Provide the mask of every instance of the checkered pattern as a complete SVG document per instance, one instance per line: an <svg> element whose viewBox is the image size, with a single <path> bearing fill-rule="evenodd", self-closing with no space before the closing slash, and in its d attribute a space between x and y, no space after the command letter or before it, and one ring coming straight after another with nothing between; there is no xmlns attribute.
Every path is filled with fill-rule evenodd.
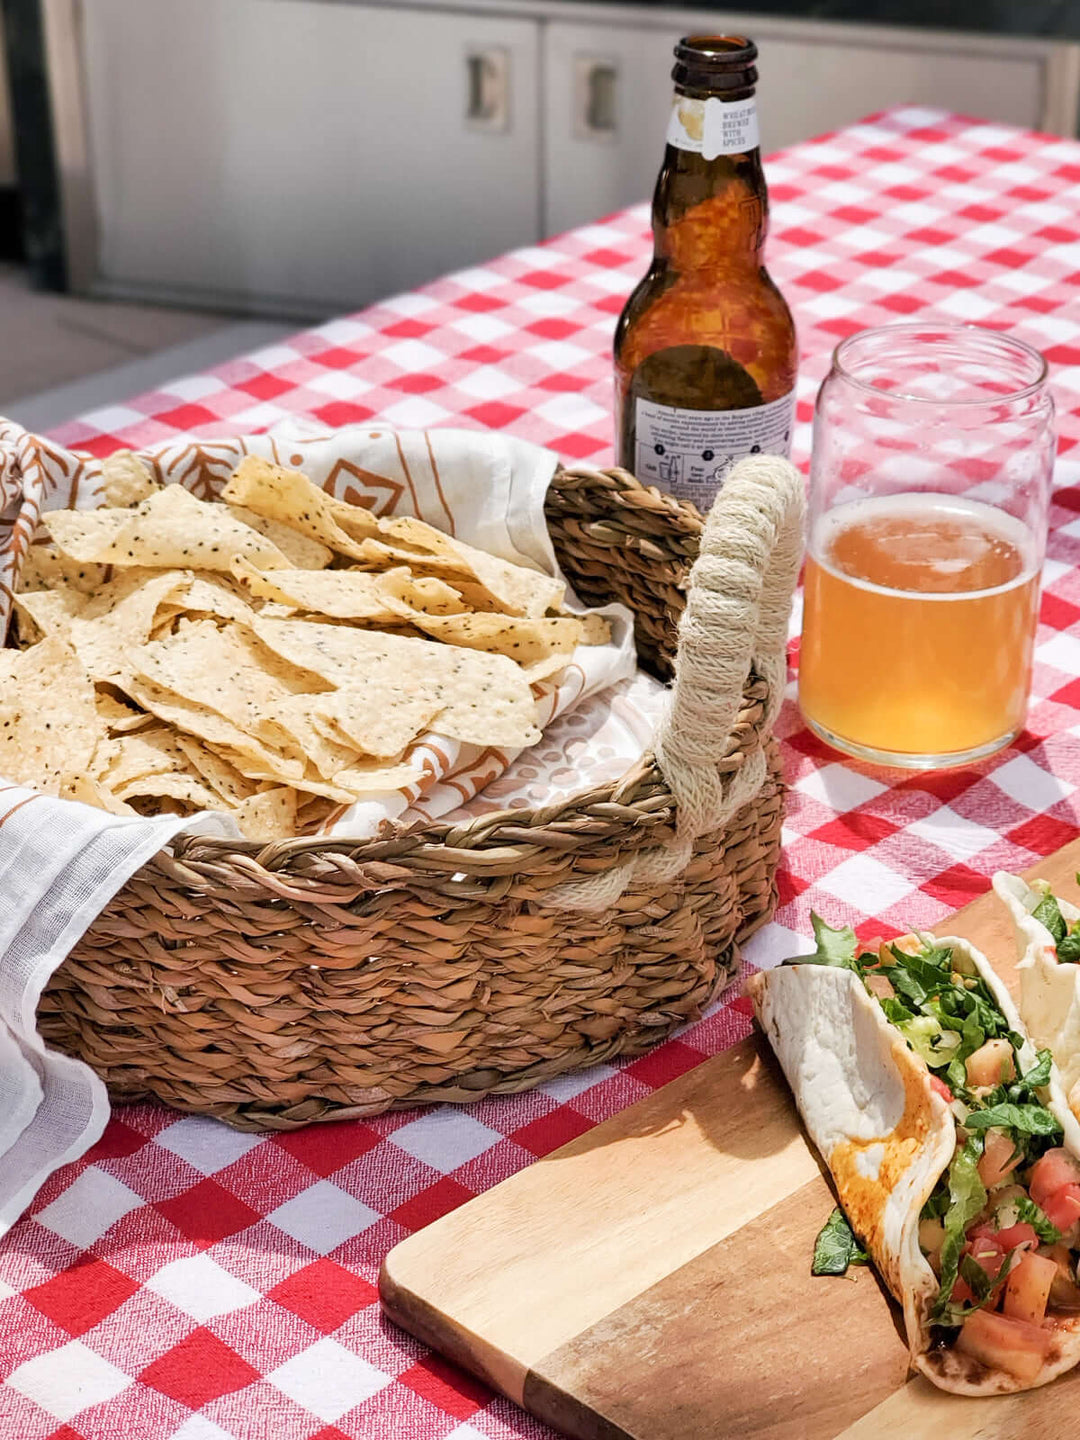
<svg viewBox="0 0 1080 1440"><path fill-rule="evenodd" d="M532 1094L255 1139L148 1105L121 1110L92 1154L52 1178L0 1250L0 1433L24 1440L99 1440L119 1433L140 1440L510 1440L549 1432L381 1320L374 1291L379 1260L396 1241L750 1032L746 1002L731 998L679 1038L636 1062L562 1079ZM769 266L795 308L803 349L795 456L805 461L811 404L833 343L856 329L918 314L1008 328L1042 348L1052 363L1062 439L1029 727L1015 747L966 771L904 778L838 759L807 732L789 703L779 725L791 789L778 918L748 946L748 960L768 966L803 943L811 907L870 933L931 924L985 889L995 867L1022 868L1075 834L1080 765L1080 468L1070 455L1080 436L1080 144L906 108L790 150L769 164L774 221ZM610 460L610 342L617 311L648 256L647 212L641 207L479 267L62 428L59 439L100 453L196 431L207 436L254 430L294 413L337 424L377 417L406 426L502 426L576 459Z"/></svg>

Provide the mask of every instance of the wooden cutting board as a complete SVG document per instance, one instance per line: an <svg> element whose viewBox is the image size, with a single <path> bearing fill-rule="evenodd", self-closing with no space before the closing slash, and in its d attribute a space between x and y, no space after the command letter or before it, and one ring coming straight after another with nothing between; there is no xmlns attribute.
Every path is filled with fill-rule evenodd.
<svg viewBox="0 0 1080 1440"><path fill-rule="evenodd" d="M383 1307L393 1320L568 1436L586 1440L835 1440L1062 1440L1075 1434L1080 1406L1080 1370L1027 1395L976 1400L945 1395L921 1377L909 1378L902 1320L871 1268L857 1268L841 1279L810 1276L814 1239L835 1203L817 1157L805 1140L788 1088L766 1042L756 1033L399 1244L385 1259L380 1284ZM1002 903L990 892L935 929L969 938L1015 983L1013 927ZM1029 871L1078 903L1079 838Z"/></svg>

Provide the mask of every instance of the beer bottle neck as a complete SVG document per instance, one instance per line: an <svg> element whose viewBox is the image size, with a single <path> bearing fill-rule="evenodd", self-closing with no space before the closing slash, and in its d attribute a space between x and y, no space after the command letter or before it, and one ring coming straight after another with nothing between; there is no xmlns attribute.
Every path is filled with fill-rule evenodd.
<svg viewBox="0 0 1080 1440"><path fill-rule="evenodd" d="M688 93L676 88L664 159L654 195L652 214L656 256L681 271L746 264L759 264L767 230L767 192L761 160L753 89L748 88L732 99Z"/></svg>

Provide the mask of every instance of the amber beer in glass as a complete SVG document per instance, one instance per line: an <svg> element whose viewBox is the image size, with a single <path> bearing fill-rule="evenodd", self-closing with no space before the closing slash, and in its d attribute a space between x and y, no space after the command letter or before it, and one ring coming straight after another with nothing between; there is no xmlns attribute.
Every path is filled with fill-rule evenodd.
<svg viewBox="0 0 1080 1440"><path fill-rule="evenodd" d="M899 325L854 335L838 346L816 405L799 684L800 706L811 729L840 750L881 763L927 769L970 762L1006 745L1023 726L1028 696L1054 446L1053 408L1041 354L1012 337L978 327Z"/></svg>
<svg viewBox="0 0 1080 1440"><path fill-rule="evenodd" d="M633 291L619 319L615 339L617 462L642 480L708 509L731 464L750 452L789 454L797 361L795 331L787 304L762 265L768 209L755 106L756 46L739 36L692 36L675 46L675 94L664 159L653 198L654 256L648 272Z"/></svg>

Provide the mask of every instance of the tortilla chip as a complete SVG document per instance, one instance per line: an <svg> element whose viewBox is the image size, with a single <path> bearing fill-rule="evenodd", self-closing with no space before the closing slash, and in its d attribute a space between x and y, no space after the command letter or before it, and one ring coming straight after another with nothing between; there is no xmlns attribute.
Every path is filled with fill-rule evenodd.
<svg viewBox="0 0 1080 1440"><path fill-rule="evenodd" d="M256 792L256 784L250 781L234 766L210 749L201 740L176 731L175 738L177 746L186 759L188 767L193 771L230 806L239 805Z"/></svg>
<svg viewBox="0 0 1080 1440"><path fill-rule="evenodd" d="M79 510L60 510L47 512L41 518L41 523L52 538L56 548L71 562L77 565L108 564L109 560L101 561L97 558L107 552L126 524L130 522L131 512L120 509L100 509L91 511Z"/></svg>
<svg viewBox="0 0 1080 1440"><path fill-rule="evenodd" d="M397 612L389 607L380 590L381 576L350 570L309 571L303 570L276 570L265 574L240 557L233 563L233 574L250 595L300 610L338 618L362 620L374 623L395 623Z"/></svg>
<svg viewBox="0 0 1080 1440"><path fill-rule="evenodd" d="M372 793L399 790L419 781L423 775L423 769L419 764L406 761L388 766L374 761L369 764L361 762L344 771L339 771L334 778L334 784L359 799L367 798Z"/></svg>
<svg viewBox="0 0 1080 1440"><path fill-rule="evenodd" d="M87 770L99 741L105 738L105 726L97 711L93 686L70 643L60 636L50 636L26 651L3 650L0 654L0 777L58 796L64 785Z"/></svg>
<svg viewBox="0 0 1080 1440"><path fill-rule="evenodd" d="M466 598L461 579L471 583L478 608L493 608L510 616L543 617L549 609L559 609L565 597L565 584L554 577L508 562L455 540L453 553L430 553L395 542L372 538L361 542L358 557L369 568L384 570L394 565L406 564L415 576L443 577Z"/></svg>
<svg viewBox="0 0 1080 1440"><path fill-rule="evenodd" d="M440 710L442 702L437 683L414 681L407 686L407 693L395 695L389 703L373 707L367 689L344 688L327 694L303 697L312 726L319 733L342 744L351 744L365 754L385 759L399 755L412 740L430 725Z"/></svg>
<svg viewBox="0 0 1080 1440"><path fill-rule="evenodd" d="M286 568L289 562L275 544L230 514L224 506L198 500L179 484L170 484L140 503L134 510L50 511L43 519L59 549L77 561L166 569L199 569L228 572L233 557L243 555L264 569Z"/></svg>
<svg viewBox="0 0 1080 1440"><path fill-rule="evenodd" d="M281 839L290 838L296 834L297 816L297 792L291 788L279 787L254 794L239 804L233 814L243 835L249 840L266 843Z"/></svg>
<svg viewBox="0 0 1080 1440"><path fill-rule="evenodd" d="M535 686L565 670L573 657L569 655L557 653L522 666L523 672L531 686Z"/></svg>
<svg viewBox="0 0 1080 1440"><path fill-rule="evenodd" d="M135 734L126 734L105 740L98 745L93 764L93 775L111 791L118 792L130 782L148 776L187 770L186 758L180 748L174 730L158 723Z"/></svg>
<svg viewBox="0 0 1080 1440"><path fill-rule="evenodd" d="M186 589L175 601L175 614L195 613L211 615L245 625L251 620L252 609L240 588L230 578L218 573L196 573L191 577Z"/></svg>
<svg viewBox="0 0 1080 1440"><path fill-rule="evenodd" d="M72 621L85 607L88 602L88 595L77 590L62 587L52 590L43 590L14 595L15 608L20 620L19 630L20 638L33 640L36 634L41 637L52 634L69 635ZM23 627L23 616L32 621L32 628L28 633Z"/></svg>
<svg viewBox="0 0 1080 1440"><path fill-rule="evenodd" d="M371 794L396 791L420 780L423 774L421 766L405 762L390 766L374 761L368 765L358 762L348 769L339 771L332 781L323 780L312 772L290 783L300 794L328 799L344 805L368 798ZM275 778L269 771L260 778L271 781Z"/></svg>
<svg viewBox="0 0 1080 1440"><path fill-rule="evenodd" d="M328 566L333 558L333 550L293 528L238 505L228 505L228 509L233 516L267 538L281 550L291 565L299 569L320 570Z"/></svg>
<svg viewBox="0 0 1080 1440"><path fill-rule="evenodd" d="M88 775L72 776L61 788L60 793L61 797L97 807L118 815L133 816L137 813L132 807L117 797L99 781Z"/></svg>
<svg viewBox="0 0 1080 1440"><path fill-rule="evenodd" d="M252 628L268 647L294 665L303 666L336 687L364 691L369 712L387 712L396 703L417 695L425 681L436 684L439 707L431 726L439 734L479 744L523 748L540 738L531 691L519 667L507 657L346 627L291 620L267 620L257 616Z"/></svg>
<svg viewBox="0 0 1080 1440"><path fill-rule="evenodd" d="M165 687L129 673L118 681L136 703L176 728L202 740L238 771L249 778L292 782L304 774L304 766L301 761L273 751L218 712L196 702L190 701Z"/></svg>
<svg viewBox="0 0 1080 1440"><path fill-rule="evenodd" d="M298 805L296 820L296 832L307 834L317 833L334 820L338 819L345 806L324 797L311 796L299 791L297 795Z"/></svg>
<svg viewBox="0 0 1080 1440"><path fill-rule="evenodd" d="M114 792L119 800L128 801L139 799L166 797L180 802L197 810L222 808L221 798L190 773L171 772L147 775L131 781Z"/></svg>
<svg viewBox="0 0 1080 1440"><path fill-rule="evenodd" d="M346 507L315 485L301 472L285 469L254 456L247 456L233 473L221 496L227 503L241 506L267 518L286 525L342 554L361 559L360 544L338 525L337 516L342 508L355 509L360 507ZM375 529L374 517L370 517L371 530Z"/></svg>
<svg viewBox="0 0 1080 1440"><path fill-rule="evenodd" d="M154 717L134 708L127 704L109 690L98 688L95 697L96 708L99 716L111 732L124 733L133 729L142 728L154 724Z"/></svg>
<svg viewBox="0 0 1080 1440"><path fill-rule="evenodd" d="M146 499L162 486L153 476L148 466L129 450L118 450L103 460L101 471L106 507L132 507Z"/></svg>
<svg viewBox="0 0 1080 1440"><path fill-rule="evenodd" d="M128 654L148 640L158 607L186 589L191 580L190 572L170 571L163 573L139 570L122 572L71 622L70 639L89 675L96 680L105 681L120 673L126 666Z"/></svg>
<svg viewBox="0 0 1080 1440"><path fill-rule="evenodd" d="M584 625L575 617L529 618L501 615L496 613L432 614L415 608L410 602L418 583L406 575L404 582L399 578L403 572L389 571L380 577L387 602L398 615L434 638L462 647L504 654L523 666L544 659L554 653L570 654L581 641Z"/></svg>
<svg viewBox="0 0 1080 1440"><path fill-rule="evenodd" d="M581 642L582 625L572 617L544 618L505 617L492 613L470 614L461 616L423 617L412 611L412 623L432 637L453 645L504 655L523 666L544 660L555 654L562 655L564 665Z"/></svg>
<svg viewBox="0 0 1080 1440"><path fill-rule="evenodd" d="M164 641L152 642L131 653L130 668L136 676L168 689L190 702L218 712L248 734L256 735L261 721L278 700L317 687L319 682L264 646L246 629L237 626L222 630L208 620L185 621L175 635Z"/></svg>
<svg viewBox="0 0 1080 1440"><path fill-rule="evenodd" d="M399 605L407 605L413 610L432 616L446 616L467 613L470 607L464 601L460 591L435 577L416 577L405 567L396 567L376 575L376 582L382 593Z"/></svg>
<svg viewBox="0 0 1080 1440"><path fill-rule="evenodd" d="M259 724L258 733L267 743L287 753L299 755L307 761L309 775L312 766L322 779L333 781L337 773L360 759L358 747L346 738L321 731L313 725L309 710L310 703L319 698L314 695L295 695L277 702Z"/></svg>
<svg viewBox="0 0 1080 1440"><path fill-rule="evenodd" d="M54 543L40 542L31 545L24 559L16 588L20 594L65 589L92 596L105 583L108 572L107 566L78 562L65 555Z"/></svg>

